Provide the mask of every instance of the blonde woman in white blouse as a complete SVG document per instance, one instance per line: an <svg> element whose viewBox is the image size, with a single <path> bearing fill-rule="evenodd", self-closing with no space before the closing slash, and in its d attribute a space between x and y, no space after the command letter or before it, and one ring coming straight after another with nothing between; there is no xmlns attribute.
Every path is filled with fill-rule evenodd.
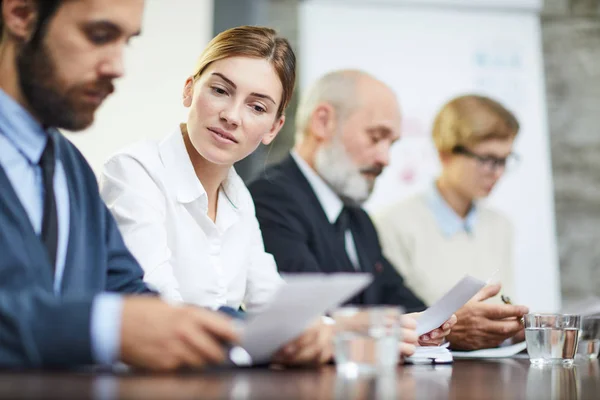
<svg viewBox="0 0 600 400"><path fill-rule="evenodd" d="M148 141L136 144L116 154L106 162L101 178L101 194L117 221L127 245L144 269L146 281L172 302L183 302L216 309L226 306L237 310L243 303L248 311L253 311L266 304L282 283L272 256L265 251L251 196L232 165L253 152L261 143L268 144L275 138L285 121L284 111L289 103L295 83L295 56L288 42L268 28L246 26L227 30L214 38L201 55L196 70L186 81L183 91L183 105L189 109L187 122L175 126L172 132L159 142ZM322 362L331 358L329 328L325 331L317 326L308 332L313 339L307 348L289 351L282 360L291 363Z"/></svg>
<svg viewBox="0 0 600 400"><path fill-rule="evenodd" d="M287 41L276 36L275 32L264 28L241 27L218 35L204 51L192 76L187 79L183 92L183 105L189 109L188 122L174 126L174 130L159 142L148 141L136 144L119 152L106 162L101 178L101 191L103 198L116 218L127 245L145 270L145 280L159 291L164 298L176 302L182 301L216 309L224 305L237 309L243 303L249 311L265 304L281 283L273 257L265 252L251 196L232 165L254 151L260 143L270 144L281 128L285 119L283 113L292 94L295 77L293 52Z"/></svg>

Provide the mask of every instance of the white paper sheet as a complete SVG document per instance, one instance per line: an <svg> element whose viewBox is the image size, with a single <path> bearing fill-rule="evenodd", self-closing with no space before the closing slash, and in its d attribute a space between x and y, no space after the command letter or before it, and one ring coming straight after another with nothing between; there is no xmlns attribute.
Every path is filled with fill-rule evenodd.
<svg viewBox="0 0 600 400"><path fill-rule="evenodd" d="M485 286L485 282L482 281L468 275L463 278L439 300L421 314L417 321L417 334L422 335L441 326L447 320L459 309L465 304L481 289Z"/></svg>
<svg viewBox="0 0 600 400"><path fill-rule="evenodd" d="M524 341L513 345L495 348L491 349L487 349L471 351L452 351L453 357L457 359L476 359L499 358L503 358L515 356L517 354L526 349L526 342Z"/></svg>
<svg viewBox="0 0 600 400"><path fill-rule="evenodd" d="M405 361L412 364L441 364L452 363L453 359L451 352L448 349L448 343L441 346L418 346L413 356L406 358Z"/></svg>
<svg viewBox="0 0 600 400"><path fill-rule="evenodd" d="M288 275L283 276L286 282L274 296L271 302L259 313L249 317L243 329L241 345L251 356L253 363L267 362L280 347L298 336L318 318L329 310L339 305L367 286L372 280L372 275L352 273L350 274L310 274Z"/></svg>

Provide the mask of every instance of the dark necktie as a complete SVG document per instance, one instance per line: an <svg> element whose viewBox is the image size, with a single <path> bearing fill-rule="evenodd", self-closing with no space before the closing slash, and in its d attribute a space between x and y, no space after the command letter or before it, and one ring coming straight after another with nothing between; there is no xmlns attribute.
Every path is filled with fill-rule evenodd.
<svg viewBox="0 0 600 400"><path fill-rule="evenodd" d="M341 242L344 249L346 252L346 231L353 233L352 224L353 219L352 214L353 210L348 206L344 206L337 219L335 223L336 231L338 235L338 240ZM360 252L361 248L357 242L356 235L352 233L354 245L356 252L358 260L358 270L362 270L363 258ZM347 258L350 260L350 257Z"/></svg>
<svg viewBox="0 0 600 400"><path fill-rule="evenodd" d="M335 226L339 241L343 244L345 249L345 233L350 227L350 223L349 219L350 219L349 213L347 207L344 206L335 222Z"/></svg>
<svg viewBox="0 0 600 400"><path fill-rule="evenodd" d="M58 238L58 221L55 197L54 186L55 157L54 144L52 138L48 137L48 141L40 159L39 164L42 170L44 193L43 200L44 200L41 238L46 248L53 272L55 268Z"/></svg>

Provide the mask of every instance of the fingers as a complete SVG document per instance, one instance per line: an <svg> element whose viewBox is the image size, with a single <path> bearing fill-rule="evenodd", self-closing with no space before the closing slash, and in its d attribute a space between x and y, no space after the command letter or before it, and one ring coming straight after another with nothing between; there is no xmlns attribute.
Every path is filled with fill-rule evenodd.
<svg viewBox="0 0 600 400"><path fill-rule="evenodd" d="M522 329L512 338L513 343L517 343L521 342L525 340L525 331L526 330Z"/></svg>
<svg viewBox="0 0 600 400"><path fill-rule="evenodd" d="M483 316L489 319L498 320L509 318L519 318L528 313L529 311L527 307L523 306L510 305L500 304L480 304L479 310Z"/></svg>
<svg viewBox="0 0 600 400"><path fill-rule="evenodd" d="M208 334L202 329L197 329L197 326L190 326L190 328L183 331L179 334L179 338L189 348L188 352L197 354L207 361L214 363L222 363L225 359L225 348L223 344L216 340L212 335Z"/></svg>
<svg viewBox="0 0 600 400"><path fill-rule="evenodd" d="M191 367L200 367L204 365L206 361L200 352L193 346L188 345L183 341L181 342L175 342L170 352L176 359L182 361L177 363L177 366L185 365Z"/></svg>
<svg viewBox="0 0 600 400"><path fill-rule="evenodd" d="M418 336L415 330L411 329L402 329L401 334L401 338L402 342L403 342L416 345L418 342Z"/></svg>
<svg viewBox="0 0 600 400"><path fill-rule="evenodd" d="M520 322L515 320L511 321L501 321L489 320L484 324L482 325L481 330L491 335L494 335L506 339L515 335L520 332L523 328Z"/></svg>
<svg viewBox="0 0 600 400"><path fill-rule="evenodd" d="M419 341L432 341L438 339L442 339L450 333L450 329L445 331L443 330L438 328L430 332L419 337Z"/></svg>
<svg viewBox="0 0 600 400"><path fill-rule="evenodd" d="M458 319L456 315L454 314L442 325L442 329L445 330L451 330L452 327L457 324Z"/></svg>
<svg viewBox="0 0 600 400"><path fill-rule="evenodd" d="M197 324L202 327L202 329L215 336L225 343L237 343L239 340L239 336L235 329L231 319L225 315L201 308L190 307L190 308Z"/></svg>
<svg viewBox="0 0 600 400"><path fill-rule="evenodd" d="M273 359L273 361L289 365L310 364L319 364L330 360L333 355L332 342L333 331L332 327L322 324L317 324L300 337L282 348Z"/></svg>
<svg viewBox="0 0 600 400"><path fill-rule="evenodd" d="M224 343L234 343L238 341L238 336L234 329L233 323L230 318L218 313L203 309L194 307L188 307L185 311L191 318L190 324L185 324L179 333L179 339L183 341L189 348L188 352L194 352L200 356L205 361L216 363L220 363L224 361L226 356Z"/></svg>
<svg viewBox="0 0 600 400"><path fill-rule="evenodd" d="M483 301L489 298L496 296L499 292L501 288L501 284L499 283L494 283L496 284L491 284L487 285L480 290L471 300L472 301Z"/></svg>
<svg viewBox="0 0 600 400"><path fill-rule="evenodd" d="M400 355L403 357L409 357L413 355L414 354L416 350L416 346L414 344L402 342L400 342L399 347Z"/></svg>
<svg viewBox="0 0 600 400"><path fill-rule="evenodd" d="M422 346L439 346L443 344L444 342L444 338L440 338L438 339L431 339L427 341L423 340L419 340L419 345Z"/></svg>
<svg viewBox="0 0 600 400"><path fill-rule="evenodd" d="M408 329L415 330L417 326L417 322L413 315L409 314L405 314L404 316L403 314L400 320L400 323L403 328Z"/></svg>
<svg viewBox="0 0 600 400"><path fill-rule="evenodd" d="M286 348L282 349L273 359L274 362L289 365L316 364L324 362L331 358L331 352L327 347L322 344L317 342L313 342L302 347Z"/></svg>
<svg viewBox="0 0 600 400"><path fill-rule="evenodd" d="M313 327L303 333L302 335L285 345L282 349L283 354L290 356L294 354L299 349L306 347L318 340L320 326L316 329Z"/></svg>
<svg viewBox="0 0 600 400"><path fill-rule="evenodd" d="M313 344L311 345L300 348L299 347L297 352L292 354L284 353L280 359L279 362L290 365L310 364L316 362L316 360L320 359L321 351L318 345Z"/></svg>
<svg viewBox="0 0 600 400"><path fill-rule="evenodd" d="M333 359L334 355L333 347L331 345L327 345L324 351L322 351L321 356L319 360L319 364L324 364L329 362Z"/></svg>
<svg viewBox="0 0 600 400"><path fill-rule="evenodd" d="M456 324L458 320L454 314L439 328L435 329L430 332L419 337L419 343L422 345L439 345L444 342L444 338L450 334L451 330Z"/></svg>

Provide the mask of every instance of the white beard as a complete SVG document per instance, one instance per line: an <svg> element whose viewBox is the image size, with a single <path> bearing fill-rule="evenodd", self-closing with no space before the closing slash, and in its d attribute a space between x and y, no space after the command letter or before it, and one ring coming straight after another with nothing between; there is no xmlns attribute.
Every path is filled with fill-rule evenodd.
<svg viewBox="0 0 600 400"><path fill-rule="evenodd" d="M360 168L355 165L348 155L342 143L336 136L329 144L324 146L317 150L315 157L315 167L316 171L321 177L332 189L339 196L344 200L349 200L361 206L367 200L373 189L373 184L360 172Z"/></svg>

